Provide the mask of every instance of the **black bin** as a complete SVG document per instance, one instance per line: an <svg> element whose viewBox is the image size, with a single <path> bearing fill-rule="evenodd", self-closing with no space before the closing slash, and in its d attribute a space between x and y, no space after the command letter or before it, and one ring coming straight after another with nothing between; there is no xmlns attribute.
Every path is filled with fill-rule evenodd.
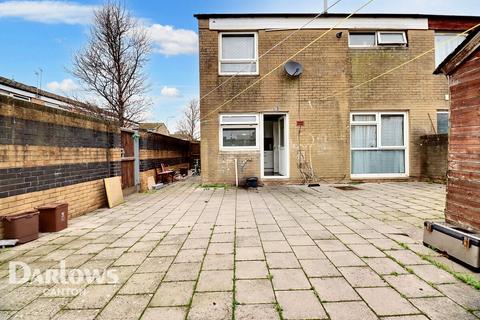
<svg viewBox="0 0 480 320"><path fill-rule="evenodd" d="M246 180L246 186L249 188L257 188L258 186L258 177L248 177Z"/></svg>

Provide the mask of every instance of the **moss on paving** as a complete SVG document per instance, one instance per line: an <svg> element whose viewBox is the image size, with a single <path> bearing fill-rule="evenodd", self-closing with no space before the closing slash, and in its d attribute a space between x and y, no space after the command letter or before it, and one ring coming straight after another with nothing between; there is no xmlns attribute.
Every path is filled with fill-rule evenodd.
<svg viewBox="0 0 480 320"><path fill-rule="evenodd" d="M469 285L478 290L480 290L480 281L476 279L473 275L465 273L457 272L445 264L442 263L436 260L430 256L425 255L421 255L422 259L429 262L439 268L451 274L456 278L461 281Z"/></svg>
<svg viewBox="0 0 480 320"><path fill-rule="evenodd" d="M480 281L476 279L473 275L465 273L457 272L455 271L447 265L440 262L436 260L431 256L414 252L418 255L424 260L449 273L459 280L463 282L468 285L469 285L478 290L480 290ZM393 257L389 256L390 258L394 260L405 268L409 273L414 273L414 271L394 259ZM406 249L410 249L407 244L401 242L397 242L402 248ZM438 251L432 247L427 245L425 246L435 251Z"/></svg>
<svg viewBox="0 0 480 320"><path fill-rule="evenodd" d="M201 184L198 186L206 190L213 189L223 189L227 190L232 187L231 186L227 184L223 184L217 183L219 184Z"/></svg>

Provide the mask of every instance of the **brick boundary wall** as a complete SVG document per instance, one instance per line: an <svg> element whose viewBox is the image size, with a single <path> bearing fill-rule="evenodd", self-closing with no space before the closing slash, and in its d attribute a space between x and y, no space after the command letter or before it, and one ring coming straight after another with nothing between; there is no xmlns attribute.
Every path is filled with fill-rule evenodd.
<svg viewBox="0 0 480 320"><path fill-rule="evenodd" d="M0 216L15 214L51 202L69 202L69 218L81 215L104 206L106 201L103 178L120 175L121 146L119 130L111 128L106 122L84 115L0 96ZM0 223L0 239L3 238L3 223Z"/></svg>
<svg viewBox="0 0 480 320"><path fill-rule="evenodd" d="M446 182L447 168L448 146L448 134L438 134L436 135L427 135L421 136L419 140L421 164L421 179L439 182Z"/></svg>

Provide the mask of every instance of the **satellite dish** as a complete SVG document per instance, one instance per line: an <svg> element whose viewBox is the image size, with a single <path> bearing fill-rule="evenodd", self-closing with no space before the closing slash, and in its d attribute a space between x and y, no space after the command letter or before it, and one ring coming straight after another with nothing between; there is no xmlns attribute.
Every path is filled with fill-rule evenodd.
<svg viewBox="0 0 480 320"><path fill-rule="evenodd" d="M297 77L301 75L303 71L303 66L299 63L292 60L291 60L287 62L284 67L285 71L288 75L293 77Z"/></svg>

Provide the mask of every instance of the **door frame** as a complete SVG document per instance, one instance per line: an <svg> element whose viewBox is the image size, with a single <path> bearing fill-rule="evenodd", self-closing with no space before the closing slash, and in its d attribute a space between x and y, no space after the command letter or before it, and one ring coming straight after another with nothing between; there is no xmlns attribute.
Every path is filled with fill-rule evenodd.
<svg viewBox="0 0 480 320"><path fill-rule="evenodd" d="M260 139L259 137L260 143L260 175L261 179L290 179L290 151L289 128L289 116L288 112L264 112L260 114L260 123L259 127L260 131ZM285 116L284 131L285 138L286 158L286 176L265 176L264 173L264 115L280 115Z"/></svg>

